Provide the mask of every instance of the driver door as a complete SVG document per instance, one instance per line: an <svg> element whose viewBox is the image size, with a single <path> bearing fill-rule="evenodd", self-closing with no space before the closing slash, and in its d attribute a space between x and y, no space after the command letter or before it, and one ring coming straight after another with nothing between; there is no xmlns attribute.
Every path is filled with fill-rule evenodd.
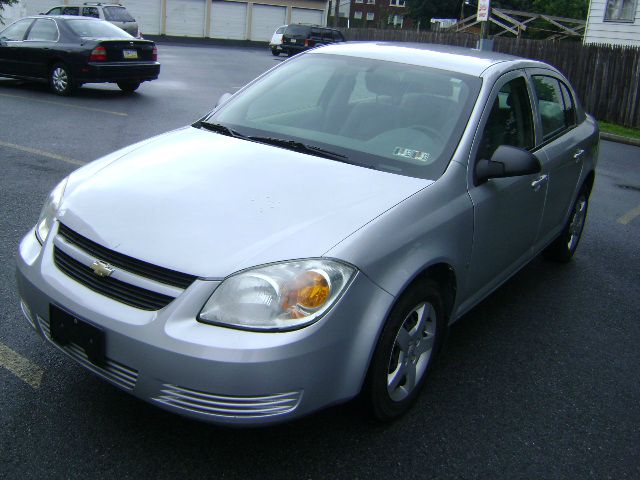
<svg viewBox="0 0 640 480"><path fill-rule="evenodd" d="M482 159L489 159L499 145L510 145L531 151L542 165L545 159L543 149L535 150L536 140L530 86L522 71L507 73L496 82L485 108L473 146L469 164L469 192L474 208L474 228L472 252L464 298L473 295L469 300L473 302L497 287L531 258L535 240L538 234L543 213L547 188L546 175L535 174L503 178L493 178L478 185L474 173L477 162Z"/></svg>

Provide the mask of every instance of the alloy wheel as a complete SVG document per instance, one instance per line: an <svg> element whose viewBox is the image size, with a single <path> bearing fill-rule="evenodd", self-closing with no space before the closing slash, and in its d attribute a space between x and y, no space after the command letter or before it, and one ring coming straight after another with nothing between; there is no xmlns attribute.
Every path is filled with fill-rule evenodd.
<svg viewBox="0 0 640 480"><path fill-rule="evenodd" d="M586 217L586 201L585 197L580 197L576 203L571 218L569 229L569 238L567 244L569 251L572 251L576 246L580 238Z"/></svg>
<svg viewBox="0 0 640 480"><path fill-rule="evenodd" d="M387 368L387 391L392 400L398 402L408 397L425 374L432 354L436 335L436 310L430 303L423 303L418 305L408 314L397 333Z"/></svg>

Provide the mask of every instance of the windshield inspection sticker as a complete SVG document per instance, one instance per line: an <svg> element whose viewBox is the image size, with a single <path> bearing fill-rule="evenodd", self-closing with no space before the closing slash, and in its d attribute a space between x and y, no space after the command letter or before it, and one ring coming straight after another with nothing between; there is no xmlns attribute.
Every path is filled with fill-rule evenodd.
<svg viewBox="0 0 640 480"><path fill-rule="evenodd" d="M430 153L418 151L406 148L400 147L396 147L393 153L394 155L414 160L420 161L425 163L429 161L431 157Z"/></svg>

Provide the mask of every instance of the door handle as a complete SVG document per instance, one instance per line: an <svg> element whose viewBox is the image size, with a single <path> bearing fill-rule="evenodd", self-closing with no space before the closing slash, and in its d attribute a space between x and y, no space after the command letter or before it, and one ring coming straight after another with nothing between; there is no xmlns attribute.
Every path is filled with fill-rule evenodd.
<svg viewBox="0 0 640 480"><path fill-rule="evenodd" d="M535 192L539 191L548 181L548 175L544 174L539 177L536 180L532 181L531 186Z"/></svg>
<svg viewBox="0 0 640 480"><path fill-rule="evenodd" d="M578 163L585 152L585 150L583 149L579 149L574 153L573 157L576 162L577 163Z"/></svg>

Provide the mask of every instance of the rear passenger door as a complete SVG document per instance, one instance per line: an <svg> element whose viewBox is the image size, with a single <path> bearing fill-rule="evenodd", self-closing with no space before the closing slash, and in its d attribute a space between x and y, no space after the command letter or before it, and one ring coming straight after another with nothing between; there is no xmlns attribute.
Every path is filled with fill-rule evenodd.
<svg viewBox="0 0 640 480"><path fill-rule="evenodd" d="M53 49L59 37L58 27L54 20L45 18L37 18L29 31L27 37L23 43L22 53L25 75L34 78L47 78L49 60L55 55Z"/></svg>
<svg viewBox="0 0 640 480"><path fill-rule="evenodd" d="M541 248L561 232L576 194L586 152L588 148L588 135L580 133L577 123L576 104L572 91L561 77L549 70L539 69L528 70L533 88L537 115L538 127L541 133L542 148L546 155L543 165L543 173L548 175L548 187L547 198L537 246Z"/></svg>

